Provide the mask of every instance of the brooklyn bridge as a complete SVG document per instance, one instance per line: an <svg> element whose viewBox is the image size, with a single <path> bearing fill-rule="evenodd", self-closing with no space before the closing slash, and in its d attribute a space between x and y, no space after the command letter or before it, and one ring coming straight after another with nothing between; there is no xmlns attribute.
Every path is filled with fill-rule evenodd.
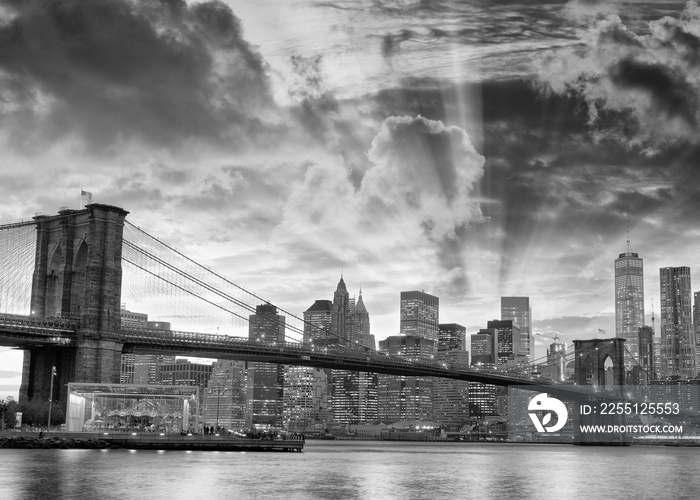
<svg viewBox="0 0 700 500"><path fill-rule="evenodd" d="M500 385L550 385L555 390L555 382L531 375L529 367L512 371L451 364L431 359L409 359L346 344L342 339L324 346L314 345L304 335L313 327L296 315L194 261L126 220L128 212L118 207L94 203L80 210L64 208L56 215L40 215L0 226L0 345L25 350L20 398L49 398L52 366L58 367L53 388L55 399L66 402L68 382L119 383L122 353L163 354L210 358L255 361L411 376L439 377ZM174 320L186 318L199 332L126 327L121 320L122 299L125 294L143 307L170 310ZM615 342L577 341L577 353L587 352L588 376L605 377L603 366L612 358L615 384L624 384L621 344ZM260 304L274 305L283 317L284 341L248 340L247 333L250 318ZM215 328L217 333L202 333Z"/></svg>

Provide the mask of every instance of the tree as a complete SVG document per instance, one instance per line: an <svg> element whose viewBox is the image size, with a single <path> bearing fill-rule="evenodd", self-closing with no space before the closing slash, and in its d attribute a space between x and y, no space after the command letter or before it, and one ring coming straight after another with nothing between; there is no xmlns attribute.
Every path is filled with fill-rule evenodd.
<svg viewBox="0 0 700 500"><path fill-rule="evenodd" d="M10 395L4 400L0 400L0 428L5 429L13 429L15 425L15 412L20 411L18 403Z"/></svg>

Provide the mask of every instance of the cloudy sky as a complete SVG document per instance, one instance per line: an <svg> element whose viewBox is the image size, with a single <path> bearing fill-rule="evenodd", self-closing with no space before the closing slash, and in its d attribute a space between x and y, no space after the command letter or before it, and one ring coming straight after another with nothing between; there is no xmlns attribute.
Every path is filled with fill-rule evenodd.
<svg viewBox="0 0 700 500"><path fill-rule="evenodd" d="M463 323L471 334L499 315L501 295L530 296L535 330L570 340L614 332L613 260L626 249L627 213L633 250L644 258L647 317L659 298L658 268L683 265L700 270L700 196L696 173L700 156L700 8L696 2L405 0L256 0L197 2L170 0L0 0L0 221L78 205L81 186L98 200L130 210L129 220L193 258L298 315L318 299L331 299L342 269L352 296L361 290L378 340L399 331L399 291L420 289L440 297L440 321ZM16 393L21 365L19 352L0 351L0 396Z"/></svg>

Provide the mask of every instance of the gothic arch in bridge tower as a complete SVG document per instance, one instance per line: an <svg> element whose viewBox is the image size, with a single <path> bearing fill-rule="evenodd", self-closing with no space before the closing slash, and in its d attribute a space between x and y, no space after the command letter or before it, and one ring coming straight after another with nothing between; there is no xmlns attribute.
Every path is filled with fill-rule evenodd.
<svg viewBox="0 0 700 500"><path fill-rule="evenodd" d="M593 369L593 362L590 355L584 355L581 361L576 366L576 380L584 380L586 384L591 384L593 377L594 370ZM579 370L583 371L579 375Z"/></svg>
<svg viewBox="0 0 700 500"><path fill-rule="evenodd" d="M72 270L70 310L71 317L81 317L82 305L85 299L86 285L86 276L88 256L88 246L84 237L81 243L80 243L73 262Z"/></svg>
<svg viewBox="0 0 700 500"><path fill-rule="evenodd" d="M53 317L61 315L61 291L64 283L64 272L65 256L60 244L56 244L49 261L50 262L47 270L46 283L46 294L45 317Z"/></svg>
<svg viewBox="0 0 700 500"><path fill-rule="evenodd" d="M575 382L580 385L612 386L625 384L624 353L624 345L625 339L616 338L608 339L574 340L575 350Z"/></svg>

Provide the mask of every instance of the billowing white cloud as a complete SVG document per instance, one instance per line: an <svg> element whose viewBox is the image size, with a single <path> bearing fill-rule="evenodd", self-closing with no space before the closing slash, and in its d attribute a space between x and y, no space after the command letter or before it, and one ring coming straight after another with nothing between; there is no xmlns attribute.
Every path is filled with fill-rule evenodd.
<svg viewBox="0 0 700 500"><path fill-rule="evenodd" d="M473 190L483 171L484 158L475 151L465 131L458 127L447 127L441 122L420 117L396 116L385 119L367 154L369 166L357 188L341 158L330 159L328 163L309 166L303 181L294 185L284 210L285 220L275 229L273 243L295 257L297 265L286 267L300 269L300 280L313 280L316 273L308 271L319 266L336 269L343 260L354 269L356 281L391 284L391 297L398 290L430 285L435 293L446 291L456 283L464 284L466 272L459 232L470 224L483 219Z"/></svg>

